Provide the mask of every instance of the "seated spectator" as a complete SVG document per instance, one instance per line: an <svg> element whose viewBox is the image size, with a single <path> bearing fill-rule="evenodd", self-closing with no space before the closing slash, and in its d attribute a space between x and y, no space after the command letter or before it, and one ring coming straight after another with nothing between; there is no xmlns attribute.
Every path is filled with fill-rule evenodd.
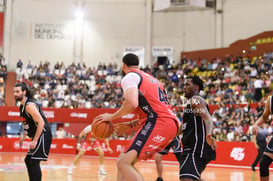
<svg viewBox="0 0 273 181"><path fill-rule="evenodd" d="M66 136L66 132L63 127L59 127L59 128L56 132L56 138L61 139L61 138L65 138Z"/></svg>

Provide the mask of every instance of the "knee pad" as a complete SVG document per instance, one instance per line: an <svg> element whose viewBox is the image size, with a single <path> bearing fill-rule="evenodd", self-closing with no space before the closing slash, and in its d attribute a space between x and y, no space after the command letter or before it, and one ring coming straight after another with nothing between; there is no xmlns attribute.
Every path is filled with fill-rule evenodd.
<svg viewBox="0 0 273 181"><path fill-rule="evenodd" d="M269 167L272 162L272 159L266 155L263 155L261 160L260 163L260 177L265 177L269 176Z"/></svg>

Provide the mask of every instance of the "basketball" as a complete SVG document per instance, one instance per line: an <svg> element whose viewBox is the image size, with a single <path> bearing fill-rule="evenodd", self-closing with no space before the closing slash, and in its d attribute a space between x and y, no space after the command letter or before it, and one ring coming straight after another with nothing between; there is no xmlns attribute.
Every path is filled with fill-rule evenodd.
<svg viewBox="0 0 273 181"><path fill-rule="evenodd" d="M110 136L113 132L113 123L109 121L105 122L98 122L100 123L94 122L92 124L92 131L94 136L100 139L104 139Z"/></svg>

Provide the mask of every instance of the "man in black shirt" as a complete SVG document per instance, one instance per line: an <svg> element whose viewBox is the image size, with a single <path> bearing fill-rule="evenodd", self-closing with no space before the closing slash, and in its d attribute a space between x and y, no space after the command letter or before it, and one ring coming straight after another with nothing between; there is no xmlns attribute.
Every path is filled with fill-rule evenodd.
<svg viewBox="0 0 273 181"><path fill-rule="evenodd" d="M260 162L260 177L261 181L269 181L269 167L272 162L273 158L273 136L270 141L266 147L263 154L262 158ZM255 136L257 134L258 130L258 126L260 126L268 120L270 114L273 114L273 96L271 95L272 96L268 96L264 111L257 121L255 123L252 128L252 132Z"/></svg>
<svg viewBox="0 0 273 181"><path fill-rule="evenodd" d="M41 181L42 175L40 165L40 161L46 161L48 157L49 152L52 139L52 135L51 132L50 127L42 110L40 104L38 104L36 100L33 99L31 91L25 83L17 83L14 88L14 94L15 100L21 102L20 109L20 116L23 123L24 132L19 142L20 146L22 146L23 142L27 136L33 139L30 143L30 148L25 158L25 163L27 168L30 181Z"/></svg>
<svg viewBox="0 0 273 181"><path fill-rule="evenodd" d="M199 94L200 91L203 90L203 82L198 76L194 76L186 79L184 85L184 92L187 99L186 103L186 108L183 109L183 114L182 139L183 151L181 160L180 171L180 181L189 181L200 180L201 174L209 162L216 159L216 154L215 150L216 142L214 138L212 138L213 122L206 102Z"/></svg>
<svg viewBox="0 0 273 181"><path fill-rule="evenodd" d="M266 140L267 138L268 135L269 137L269 132L267 127L266 124L262 124L258 129L257 135L253 135L253 137L252 138L256 148L257 148L258 152L258 153L254 161L251 166L251 168L254 172L255 170L255 168L258 163L262 157L262 156L267 144Z"/></svg>

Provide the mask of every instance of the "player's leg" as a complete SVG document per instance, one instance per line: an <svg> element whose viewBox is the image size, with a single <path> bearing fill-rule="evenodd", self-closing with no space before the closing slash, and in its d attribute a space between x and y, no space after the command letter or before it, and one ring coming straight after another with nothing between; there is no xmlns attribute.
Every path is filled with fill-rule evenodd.
<svg viewBox="0 0 273 181"><path fill-rule="evenodd" d="M98 173L102 175L106 175L107 174L104 168L104 164L103 166L104 160L104 153L101 147L100 146L93 149L98 153L99 157L99 172Z"/></svg>
<svg viewBox="0 0 273 181"><path fill-rule="evenodd" d="M143 181L144 179L134 166L134 165L137 161L138 152L135 150L131 150L127 152L122 154L121 154L117 161L118 173L118 181L130 180L131 181Z"/></svg>
<svg viewBox="0 0 273 181"><path fill-rule="evenodd" d="M269 142L264 151L264 153L262 157L262 160L260 162L260 180L263 181L268 181L269 179L269 167L272 162L273 158L273 138L271 138L270 142Z"/></svg>
<svg viewBox="0 0 273 181"><path fill-rule="evenodd" d="M31 164L31 173L30 181L41 181L42 179L42 173L40 165L40 163L43 159L43 161L47 161L48 156L52 139L52 137L51 132L47 130L45 133L42 133L37 142L35 149L30 149L28 153L28 157L27 159L28 164Z"/></svg>
<svg viewBox="0 0 273 181"><path fill-rule="evenodd" d="M182 153L180 167L180 181L196 181L201 180L201 174L205 168L208 162L198 156L194 156L193 154L188 154Z"/></svg>
<svg viewBox="0 0 273 181"><path fill-rule="evenodd" d="M170 147L174 146L173 145L173 140L169 145L159 152L157 153L156 154L154 158L155 160L157 172L157 177L156 181L163 181L163 168L162 157L167 154L169 153Z"/></svg>
<svg viewBox="0 0 273 181"><path fill-rule="evenodd" d="M264 152L264 156L263 154L261 161L260 162L260 177L261 181L269 181L269 167L272 162L273 158L273 154L272 153Z"/></svg>
<svg viewBox="0 0 273 181"><path fill-rule="evenodd" d="M145 125L139 130L131 141L128 148L123 155L120 156L117 162L118 170L120 173L118 178L121 180L139 181L144 180L142 176L137 170L134 166L134 163L138 160L146 160L152 157L156 153L166 147L174 138L176 134L177 128L176 124L172 119L168 120L165 118L157 118L156 121L152 119L146 121ZM167 133L166 130L170 130Z"/></svg>
<svg viewBox="0 0 273 181"><path fill-rule="evenodd" d="M77 154L73 161L73 165L76 166L83 155L85 154L86 150L82 149L81 148L78 154Z"/></svg>
<svg viewBox="0 0 273 181"><path fill-rule="evenodd" d="M163 174L162 176L163 171L163 167L162 160L163 155L159 153L156 153L155 157L154 157L156 165L157 174L157 178L156 181L163 181L163 176L162 178Z"/></svg>
<svg viewBox="0 0 273 181"><path fill-rule="evenodd" d="M40 163L41 160L31 159L32 169L31 168L32 172L32 179L29 181L41 181L42 179L42 174L41 170Z"/></svg>
<svg viewBox="0 0 273 181"><path fill-rule="evenodd" d="M26 165L29 178L29 180L31 180L33 176L32 177L32 173L31 175L32 171L31 156L30 155L26 155L25 160L24 158L25 165Z"/></svg>
<svg viewBox="0 0 273 181"><path fill-rule="evenodd" d="M73 173L73 169L77 164L82 156L85 154L86 150L84 149L80 149L78 153L74 159L73 162L70 166L67 171L67 174L72 174Z"/></svg>

